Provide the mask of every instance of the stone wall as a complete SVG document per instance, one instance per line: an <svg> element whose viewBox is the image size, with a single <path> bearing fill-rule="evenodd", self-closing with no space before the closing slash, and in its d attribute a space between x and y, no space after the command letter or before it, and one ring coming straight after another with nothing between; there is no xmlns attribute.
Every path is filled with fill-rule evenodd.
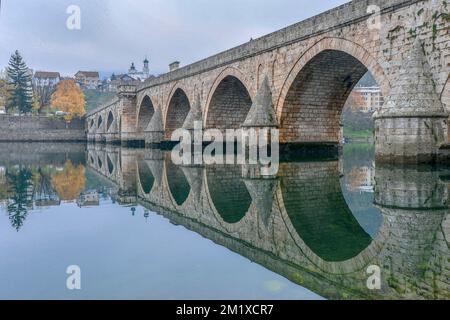
<svg viewBox="0 0 450 320"><path fill-rule="evenodd" d="M0 141L7 142L43 142L48 141L59 142L86 141L85 120L83 119L75 119L68 123L63 119L50 117L32 116L14 116L4 115L0 117Z"/></svg>

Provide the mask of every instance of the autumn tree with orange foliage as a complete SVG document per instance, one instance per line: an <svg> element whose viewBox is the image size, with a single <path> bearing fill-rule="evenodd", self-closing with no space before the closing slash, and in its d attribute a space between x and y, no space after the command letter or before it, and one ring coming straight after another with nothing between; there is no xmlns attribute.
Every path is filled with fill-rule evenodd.
<svg viewBox="0 0 450 320"><path fill-rule="evenodd" d="M81 117L86 113L85 108L85 100L84 95L82 91L75 82L74 80L64 80L59 83L57 88L52 97L51 105L53 109L68 113L65 117L66 120L69 121L76 117Z"/></svg>
<svg viewBox="0 0 450 320"><path fill-rule="evenodd" d="M69 159L64 166L64 170L56 174L52 178L52 184L60 199L64 201L72 201L78 198L83 191L85 187L85 168L81 165L75 167Z"/></svg>

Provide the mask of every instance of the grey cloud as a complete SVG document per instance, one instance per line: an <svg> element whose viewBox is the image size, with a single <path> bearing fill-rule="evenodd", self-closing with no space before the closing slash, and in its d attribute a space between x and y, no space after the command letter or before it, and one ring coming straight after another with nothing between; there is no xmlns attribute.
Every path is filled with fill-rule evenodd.
<svg viewBox="0 0 450 320"><path fill-rule="evenodd" d="M10 54L18 48L24 55L29 66L35 69L55 70L70 75L80 69L93 69L103 71L125 71L131 61L135 61L139 67L145 54L150 57L152 72L157 73L165 72L169 63L176 59L185 64L190 63L248 41L251 37L255 38L297 22L348 1L342 0L245 0L138 0L128 1L104 0L3 0L0 18L0 69L7 65ZM71 4L79 5L82 10L82 31L70 31L65 26L67 17L66 8Z"/></svg>

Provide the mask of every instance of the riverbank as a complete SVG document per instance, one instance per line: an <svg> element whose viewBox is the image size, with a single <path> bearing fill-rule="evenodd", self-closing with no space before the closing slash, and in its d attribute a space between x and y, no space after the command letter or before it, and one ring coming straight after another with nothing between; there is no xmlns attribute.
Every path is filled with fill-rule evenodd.
<svg viewBox="0 0 450 320"><path fill-rule="evenodd" d="M366 143L374 143L374 134L372 130L355 130L351 128L345 128L344 126L344 137L347 142Z"/></svg>

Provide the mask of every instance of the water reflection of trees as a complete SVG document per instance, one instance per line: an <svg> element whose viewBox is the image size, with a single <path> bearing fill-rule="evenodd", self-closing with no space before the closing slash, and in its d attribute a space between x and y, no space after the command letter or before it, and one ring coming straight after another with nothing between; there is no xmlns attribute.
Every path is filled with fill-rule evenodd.
<svg viewBox="0 0 450 320"><path fill-rule="evenodd" d="M28 208L32 207L33 199L33 174L31 170L26 168L15 168L6 171L6 178L8 186L9 199L7 207L7 210L11 224L17 231L19 231L27 217L28 212Z"/></svg>
<svg viewBox="0 0 450 320"><path fill-rule="evenodd" d="M85 168L81 165L75 167L69 159L64 166L64 170L53 175L52 179L52 183L60 199L66 201L72 201L78 198L81 193L85 187Z"/></svg>
<svg viewBox="0 0 450 320"><path fill-rule="evenodd" d="M44 207L60 205L61 201L73 201L77 199L84 190L86 181L85 174L85 169L83 165L74 166L69 159L62 170L60 171L54 166L33 167L17 166L13 166L6 168L0 178L0 199L5 204L5 208L10 220L12 227L18 231L22 228L30 210L36 207Z"/></svg>

